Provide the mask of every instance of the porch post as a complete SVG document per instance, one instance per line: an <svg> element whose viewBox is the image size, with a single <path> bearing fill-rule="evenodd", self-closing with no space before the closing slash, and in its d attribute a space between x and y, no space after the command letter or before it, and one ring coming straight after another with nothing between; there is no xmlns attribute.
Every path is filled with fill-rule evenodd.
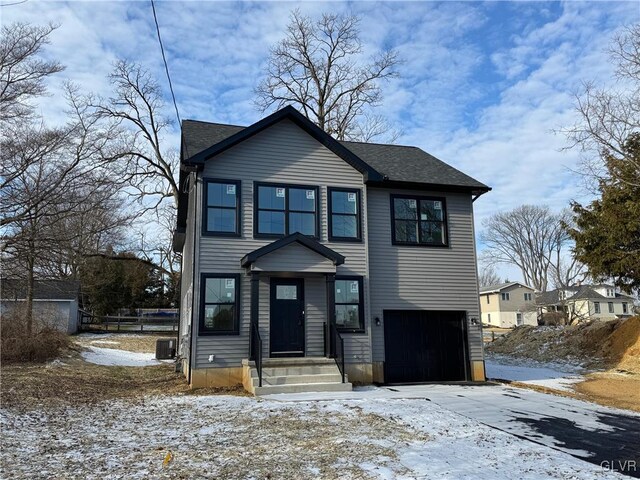
<svg viewBox="0 0 640 480"><path fill-rule="evenodd" d="M336 353L336 347L334 339L333 331L336 327L335 306L335 274L327 274L326 277L327 299L327 320L328 328L329 356L334 358Z"/></svg>
<svg viewBox="0 0 640 480"><path fill-rule="evenodd" d="M254 355L254 341L255 341L253 332L254 326L259 327L259 272L251 272L251 298L250 321L250 335L249 358L251 360L255 360Z"/></svg>

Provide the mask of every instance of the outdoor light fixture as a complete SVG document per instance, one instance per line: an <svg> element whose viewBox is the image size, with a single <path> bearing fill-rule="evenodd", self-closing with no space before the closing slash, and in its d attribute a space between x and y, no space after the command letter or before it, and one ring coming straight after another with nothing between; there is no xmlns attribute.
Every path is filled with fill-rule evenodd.
<svg viewBox="0 0 640 480"><path fill-rule="evenodd" d="M376 326L380 326L381 324L380 318L378 316L377 318L376 316L375 321Z"/></svg>
<svg viewBox="0 0 640 480"><path fill-rule="evenodd" d="M471 324L475 326L478 325L478 319L476 317L472 317L470 320Z"/></svg>

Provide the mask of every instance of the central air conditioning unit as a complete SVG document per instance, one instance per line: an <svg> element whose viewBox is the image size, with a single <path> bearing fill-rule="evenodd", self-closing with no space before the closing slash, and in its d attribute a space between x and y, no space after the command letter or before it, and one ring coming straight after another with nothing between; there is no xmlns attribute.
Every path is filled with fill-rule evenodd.
<svg viewBox="0 0 640 480"><path fill-rule="evenodd" d="M175 358L176 354L176 350L177 340L173 339L158 339L156 343L156 351L155 355L156 359L161 360L171 359Z"/></svg>

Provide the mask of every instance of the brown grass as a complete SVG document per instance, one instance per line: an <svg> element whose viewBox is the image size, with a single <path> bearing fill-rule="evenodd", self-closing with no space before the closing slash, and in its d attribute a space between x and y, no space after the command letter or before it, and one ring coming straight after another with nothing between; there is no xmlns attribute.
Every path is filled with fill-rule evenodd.
<svg viewBox="0 0 640 480"><path fill-rule="evenodd" d="M4 314L0 323L0 360L4 364L31 362L43 362L57 357L61 351L68 348L70 344L68 335L57 330L53 327L34 320L31 334L27 331L26 322L24 315L21 309L16 308Z"/></svg>
<svg viewBox="0 0 640 480"><path fill-rule="evenodd" d="M89 363L80 358L77 352L71 351L68 357L46 365L38 364L28 364L3 366L1 370L0 402L3 407L25 410L92 404L114 399L140 399L149 395L202 394L244 394L241 387L190 390L185 378L180 373L175 373L173 365L164 365L145 367L102 366Z"/></svg>

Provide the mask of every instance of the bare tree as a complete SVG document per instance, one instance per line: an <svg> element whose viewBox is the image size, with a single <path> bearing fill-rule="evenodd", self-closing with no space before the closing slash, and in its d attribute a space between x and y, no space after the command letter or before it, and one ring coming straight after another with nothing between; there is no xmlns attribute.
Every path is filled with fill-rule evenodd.
<svg viewBox="0 0 640 480"><path fill-rule="evenodd" d="M263 111L288 105L294 105L323 130L341 140L368 140L386 133L390 130L383 118L374 116L365 117L381 100L380 83L397 75L395 68L399 63L397 52L390 50L383 51L364 64L360 61L362 46L359 36L359 17L354 15L324 14L316 21L294 9L285 37L271 49L266 76L256 87L256 105Z"/></svg>
<svg viewBox="0 0 640 480"><path fill-rule="evenodd" d="M23 23L14 23L9 25L2 26L0 37L0 120L3 128L7 128L6 124L22 119L32 115L34 106L32 100L46 93L45 81L47 77L63 70L62 65L55 61L44 60L40 56L43 47L49 43L49 34L58 27L52 23L46 26L34 26Z"/></svg>
<svg viewBox="0 0 640 480"><path fill-rule="evenodd" d="M484 254L485 261L489 264L505 263L515 265L520 268L525 283L540 291L546 291L553 272L560 271L559 262L564 259L564 255L570 245L570 238L562 223L568 213L554 214L545 206L523 205L511 211L493 215L483 223L483 231L480 236L481 240L487 247Z"/></svg>
<svg viewBox="0 0 640 480"><path fill-rule="evenodd" d="M489 265L484 265L479 268L479 283L480 287L486 287L492 285L497 285L503 282L493 266Z"/></svg>
<svg viewBox="0 0 640 480"><path fill-rule="evenodd" d="M138 64L120 60L115 64L114 69L109 78L114 90L113 96L108 99L98 98L90 95L83 101L95 108L95 115L111 125L106 129L119 128L119 137L113 141L113 148L118 151L118 157L127 161L122 171L137 199L145 205L145 210L155 211L165 199L170 198L177 205L179 190L175 175L177 174L179 159L175 151L164 147L164 135L171 122L163 114L164 105L162 91L156 80Z"/></svg>
<svg viewBox="0 0 640 480"><path fill-rule="evenodd" d="M581 169L590 187L597 187L599 180L606 178L609 174L602 160L602 153L606 152L620 157L633 164L636 171L640 171L640 165L623 146L632 133L640 131L640 24L635 24L626 28L614 39L609 50L611 59L616 66L617 85L613 88L602 88L591 82L584 82L583 91L576 95L576 109L579 119L574 125L560 131L568 137L570 148L579 147L585 154ZM637 186L637 178L622 176L618 180Z"/></svg>

